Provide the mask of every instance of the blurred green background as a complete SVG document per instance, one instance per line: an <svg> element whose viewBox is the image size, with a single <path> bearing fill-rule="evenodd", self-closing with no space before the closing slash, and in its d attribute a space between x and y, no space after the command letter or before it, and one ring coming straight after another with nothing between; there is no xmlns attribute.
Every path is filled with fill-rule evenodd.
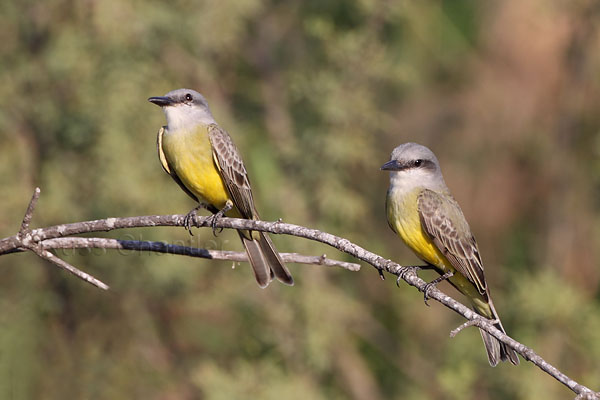
<svg viewBox="0 0 600 400"><path fill-rule="evenodd" d="M245 158L262 218L301 224L341 235L381 255L408 265L418 262L388 228L383 209L389 174L378 171L396 145L410 140L427 145L438 155L448 184L461 205L480 244L493 297L508 332L581 383L600 391L600 112L600 9L598 1L509 0L504 2L448 1L309 0L133 1L6 0L0 4L0 237L14 235L35 185L43 189L32 227L116 216L185 213L195 205L160 168L155 149L156 132L165 121L161 111L145 99L185 86L205 94L219 123L230 132ZM94 288L28 253L0 257L0 399L561 399L574 397L569 390L527 362L489 368L478 331L470 328L451 340L447 334L463 320L437 303L425 308L421 294L405 285L397 289L392 278L382 282L373 268L366 266L358 273L313 266L290 265L297 283L293 289L274 282L266 291L258 288L248 266L165 255L93 251L59 251L60 256L111 285L109 293ZM162 241L231 250L242 250L235 233L225 231L215 239L207 228L190 237L181 227L111 232L108 237ZM278 249L352 260L334 250L296 237L273 237ZM441 289L463 301L452 288L443 283Z"/></svg>

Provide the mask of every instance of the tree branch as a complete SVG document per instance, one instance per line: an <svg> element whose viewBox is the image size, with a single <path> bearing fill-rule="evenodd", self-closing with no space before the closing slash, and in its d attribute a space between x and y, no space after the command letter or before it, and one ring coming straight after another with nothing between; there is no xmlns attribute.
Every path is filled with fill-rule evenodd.
<svg viewBox="0 0 600 400"><path fill-rule="evenodd" d="M71 273L83 280L101 289L108 290L109 286L104 283L96 278L80 270L61 259L49 251L39 248L31 248L31 250L40 257L49 261L53 263L59 267L66 270Z"/></svg>
<svg viewBox="0 0 600 400"><path fill-rule="evenodd" d="M19 233L23 234L29 231L29 227L33 214L36 205L40 195L41 191L39 187L36 187L33 194L22 221L21 227Z"/></svg>
<svg viewBox="0 0 600 400"><path fill-rule="evenodd" d="M48 251L49 249L66 248L103 248L159 252L233 261L248 261L247 256L243 253L210 250L166 244L161 242L122 240L103 238L84 238L64 237L70 230L75 234L102 230L106 231L114 229L115 218L98 221L90 221L73 224L61 225L32 231L29 226L38 200L41 192L40 188L36 187L25 213L18 233L14 236L1 240L2 246L1 255L29 250L44 259L49 261L81 279L106 291L110 287L96 278L80 270ZM324 253L321 257L313 256L307 256L294 253L282 253L284 261L327 266L335 266L358 272L360 268L359 264L328 259ZM127 220L131 227L136 225L135 220Z"/></svg>
<svg viewBox="0 0 600 400"><path fill-rule="evenodd" d="M398 277L423 292L428 284L417 276L414 269L402 266L367 250L343 238L321 231L279 221L271 222L229 218L222 217L216 221L215 226L220 228L247 229L269 232L275 234L285 234L317 241L328 245L368 263L380 272L385 271ZM530 348L498 330L486 319L434 287L428 291L428 296L458 313L468 320L472 320L472 324L487 332L512 348L527 360L531 362L576 393L580 399L600 399L600 395L570 378L542 358ZM184 215L161 215L120 218L111 218L60 225L32 230L29 232L30 239L37 243L50 239L62 238L76 234L139 227L168 226L183 226ZM26 248L32 250L19 238L20 234L0 240L0 255ZM194 221L196 227L211 227L211 217L196 217Z"/></svg>
<svg viewBox="0 0 600 400"><path fill-rule="evenodd" d="M102 289L107 290L109 287L101 281L71 265L65 261L59 258L46 249L41 248L37 239L29 228L33 213L41 192L40 188L36 187L23 218L19 232L13 237L20 246L20 248L29 250L36 254L40 257L53 263L59 267L73 274L79 278L93 285Z"/></svg>
<svg viewBox="0 0 600 400"><path fill-rule="evenodd" d="M195 257L208 259L225 260L240 262L248 262L247 254L243 252L211 250L200 248L169 244L162 242L127 240L123 240L108 238L96 238L64 237L44 240L39 243L43 249L64 249L87 248L97 248L136 251L146 251ZM279 253L285 262L292 263L311 264L332 267L338 267L352 271L360 271L360 264L330 259L324 254L320 256L311 256L294 253Z"/></svg>

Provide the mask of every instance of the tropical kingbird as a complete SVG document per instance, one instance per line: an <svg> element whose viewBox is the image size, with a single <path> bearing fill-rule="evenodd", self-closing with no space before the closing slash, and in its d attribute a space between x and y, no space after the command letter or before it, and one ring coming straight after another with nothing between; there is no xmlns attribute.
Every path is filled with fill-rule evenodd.
<svg viewBox="0 0 600 400"><path fill-rule="evenodd" d="M259 215L255 207L249 179L241 157L229 134L216 123L205 99L200 93L189 89L178 89L159 97L149 97L149 101L161 107L166 115L167 125L160 128L157 140L158 155L164 169L186 193L201 205L191 211L186 218L186 228L190 228L189 222L199 207L203 207L213 212L215 219L223 215L254 220L259 220ZM267 234L259 231L237 230L244 246L257 281L260 287L265 288L275 276L283 283L293 285L293 279L288 270Z"/></svg>
<svg viewBox="0 0 600 400"><path fill-rule="evenodd" d="M406 143L394 148L390 161L384 164L380 169L390 171L390 186L387 193L386 204L387 219L391 228L416 255L441 274L459 291L467 297L476 312L486 318L494 321L494 326L501 331L505 332L494 307L484 275L484 270L478 246L460 207L451 194L443 178L437 158L427 147L413 143ZM502 343L485 331L480 330L491 366L496 366L500 360L508 360L518 366L519 360L514 350Z"/></svg>

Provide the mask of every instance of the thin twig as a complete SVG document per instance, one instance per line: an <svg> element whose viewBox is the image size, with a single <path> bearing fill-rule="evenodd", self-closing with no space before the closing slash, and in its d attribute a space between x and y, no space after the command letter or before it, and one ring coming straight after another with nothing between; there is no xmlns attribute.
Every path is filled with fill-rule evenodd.
<svg viewBox="0 0 600 400"><path fill-rule="evenodd" d="M56 256L48 250L40 249L30 249L42 258L47 260L53 263L59 267L64 269L81 279L101 289L108 290L110 287L101 281L86 273L80 270L63 260Z"/></svg>
<svg viewBox="0 0 600 400"><path fill-rule="evenodd" d="M41 191L39 187L36 187L33 194L25 213L25 214L22 220L21 226L19 232L22 235L29 230L30 223L32 218L35 207L40 196Z"/></svg>
<svg viewBox="0 0 600 400"><path fill-rule="evenodd" d="M215 222L215 227L222 228L247 229L295 236L317 241L331 246L370 264L378 270L382 270L399 277L422 292L426 289L426 282L419 278L413 270L409 270L396 263L386 259L355 244L346 239L321 231L278 221L272 222L230 218L222 217ZM430 298L436 300L469 320L475 320L474 325L484 330L513 349L531 362L579 395L583 395L593 398L595 392L573 380L564 374L537 354L530 348L516 341L496 328L487 320L436 288L431 288L428 293ZM185 215L171 215L161 216L147 216L120 218L112 218L68 224L33 230L31 234L40 240L69 236L76 234L126 228L160 226L183 226ZM0 256L21 247L21 243L16 236L0 240ZM211 226L211 217L196 217L194 225L200 227Z"/></svg>
<svg viewBox="0 0 600 400"><path fill-rule="evenodd" d="M31 232L30 225L35 207L40 196L41 191L39 187L36 187L23 218L19 232L14 237L19 246L18 249L26 249L31 251L41 258L49 261L61 268L62 268L81 279L95 286L105 290L110 288L101 281L71 265L53 254L49 251L42 248L39 243L39 237Z"/></svg>
<svg viewBox="0 0 600 400"><path fill-rule="evenodd" d="M40 242L41 247L46 250L51 249L99 248L110 249L138 251L146 251L179 255L210 259L243 262L248 262L247 254L243 252L214 250L169 244L161 242L149 241L123 240L108 238L94 238L66 237L60 238L48 239ZM356 263L346 262L327 258L325 255L319 256L311 256L294 253L280 253L284 262L291 263L311 264L332 267L338 267L352 271L360 271L360 265Z"/></svg>
<svg viewBox="0 0 600 400"><path fill-rule="evenodd" d="M600 392L594 393L589 393L585 392L587 393L582 393L577 395L575 398L575 400L597 400L599 397L600 399Z"/></svg>
<svg viewBox="0 0 600 400"><path fill-rule="evenodd" d="M450 332L450 337L454 337L463 330L468 327L470 327L476 325L476 320L468 320Z"/></svg>

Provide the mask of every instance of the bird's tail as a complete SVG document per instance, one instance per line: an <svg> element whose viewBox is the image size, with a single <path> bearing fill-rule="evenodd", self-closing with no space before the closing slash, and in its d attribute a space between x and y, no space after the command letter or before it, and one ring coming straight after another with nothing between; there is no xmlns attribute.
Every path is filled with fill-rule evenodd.
<svg viewBox="0 0 600 400"><path fill-rule="evenodd" d="M485 346L489 362L492 367L496 366L501 361L509 361L516 366L520 363L516 352L505 344L499 341L494 337L485 331L480 329L480 332ZM500 321L491 299L490 298L488 304L491 311L492 317L491 319L498 321L494 326L499 330L506 333ZM487 318L489 318L489 316L479 310L475 307L475 311Z"/></svg>
<svg viewBox="0 0 600 400"><path fill-rule="evenodd" d="M249 238L241 232L238 232L244 246L254 273L257 282L261 288L265 288L275 277L282 282L288 285L293 285L294 281L285 264L276 250L269 236L263 232L255 232L259 236L255 239Z"/></svg>

